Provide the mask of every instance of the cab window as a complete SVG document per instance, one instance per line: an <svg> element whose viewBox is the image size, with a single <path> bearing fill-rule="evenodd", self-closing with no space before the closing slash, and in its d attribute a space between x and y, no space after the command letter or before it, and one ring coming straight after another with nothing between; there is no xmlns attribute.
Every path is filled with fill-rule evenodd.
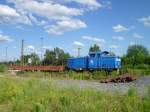
<svg viewBox="0 0 150 112"><path fill-rule="evenodd" d="M89 56L94 58L95 56L95 54L89 54L91 55Z"/></svg>

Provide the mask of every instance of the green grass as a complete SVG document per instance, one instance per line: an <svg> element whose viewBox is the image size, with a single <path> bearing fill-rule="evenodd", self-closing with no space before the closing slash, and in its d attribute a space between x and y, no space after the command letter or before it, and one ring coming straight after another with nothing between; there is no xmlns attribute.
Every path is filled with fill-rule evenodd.
<svg viewBox="0 0 150 112"><path fill-rule="evenodd" d="M0 64L0 73L4 73L7 69L8 68L4 65Z"/></svg>
<svg viewBox="0 0 150 112"><path fill-rule="evenodd" d="M132 65L122 65L121 72L124 73L128 73L139 76L145 76L150 75L150 65L142 64L134 66Z"/></svg>
<svg viewBox="0 0 150 112"><path fill-rule="evenodd" d="M110 74L112 75L107 75L106 72L102 71L89 72L87 71L80 72L70 71L67 71L63 72L19 72L18 71L17 76L28 77L44 78L55 78L64 79L68 79L83 80L97 80L104 79L110 77L115 77L119 75L116 71L114 71Z"/></svg>
<svg viewBox="0 0 150 112"><path fill-rule="evenodd" d="M71 88L61 88L59 87L51 80L32 79L28 78L28 79L21 78L17 79L13 78L1 78L0 81L0 112L149 112L150 108L150 87L149 90L149 94L143 98L139 97L134 89L130 89L128 93L124 95L122 95L117 92L113 94L97 91L96 90L87 88L88 89L80 89L77 87Z"/></svg>
<svg viewBox="0 0 150 112"><path fill-rule="evenodd" d="M150 69L145 69L147 70L141 69L128 69L128 71L130 74L134 74L138 76L145 76L150 75Z"/></svg>
<svg viewBox="0 0 150 112"><path fill-rule="evenodd" d="M116 71L111 72L110 75L106 74L106 72L102 71L98 71L90 72L86 71L80 72L71 71L59 72L19 72L18 71L17 76L28 77L44 78L51 78L64 79L68 79L83 80L100 80L110 78L116 77L120 75L128 73L132 75L138 76L138 77L142 76L146 76L150 75L150 70L148 69L149 70L137 69L122 69L120 73L119 73Z"/></svg>
<svg viewBox="0 0 150 112"><path fill-rule="evenodd" d="M122 68L121 70L121 74L127 73L138 76L146 76L150 75L150 69L146 69L132 68Z"/></svg>

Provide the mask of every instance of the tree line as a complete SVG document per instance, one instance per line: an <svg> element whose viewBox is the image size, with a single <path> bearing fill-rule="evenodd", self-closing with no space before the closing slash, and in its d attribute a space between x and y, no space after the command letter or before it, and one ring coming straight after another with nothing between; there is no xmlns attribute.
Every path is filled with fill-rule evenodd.
<svg viewBox="0 0 150 112"><path fill-rule="evenodd" d="M64 67L67 63L67 59L71 57L71 55L63 50L57 47L52 50L48 50L48 48L45 52L44 57L41 61L38 55L34 53L32 53L28 55L24 55L24 65L64 65ZM150 55L148 49L142 45L132 45L128 47L127 52L126 54L121 57L122 59L122 66L133 68L136 67L142 68L146 67L150 67ZM89 48L89 52L94 52L101 51L100 47L97 45L95 44ZM20 60L15 61L17 62L9 62L9 64L13 63L16 64L20 64ZM115 55L115 53L111 52L110 51L110 55ZM29 60L30 58L31 62L29 64Z"/></svg>
<svg viewBox="0 0 150 112"><path fill-rule="evenodd" d="M32 53L27 55L24 55L24 65L66 65L67 63L67 59L71 57L69 53L65 52L64 50L57 47L52 50L47 49L45 52L44 56L45 57L41 60L37 54L36 53Z"/></svg>

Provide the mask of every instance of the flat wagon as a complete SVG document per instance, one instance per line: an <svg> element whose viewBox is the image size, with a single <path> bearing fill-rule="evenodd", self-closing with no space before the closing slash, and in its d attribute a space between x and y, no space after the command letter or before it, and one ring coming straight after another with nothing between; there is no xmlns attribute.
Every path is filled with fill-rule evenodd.
<svg viewBox="0 0 150 112"><path fill-rule="evenodd" d="M12 65L14 66L10 66L9 69L14 70L27 71L64 71L65 69L65 67L63 66L20 66Z"/></svg>

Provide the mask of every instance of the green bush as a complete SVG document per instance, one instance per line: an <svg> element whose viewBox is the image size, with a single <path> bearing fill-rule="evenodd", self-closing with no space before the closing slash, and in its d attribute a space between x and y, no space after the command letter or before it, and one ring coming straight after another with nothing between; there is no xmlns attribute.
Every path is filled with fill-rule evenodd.
<svg viewBox="0 0 150 112"><path fill-rule="evenodd" d="M22 75L26 73L23 71L19 71L18 70L17 75Z"/></svg>
<svg viewBox="0 0 150 112"><path fill-rule="evenodd" d="M66 76L69 78L81 80L85 79L83 80L90 79L90 74L87 72L83 72L85 71L81 72L70 71L66 73Z"/></svg>
<svg viewBox="0 0 150 112"><path fill-rule="evenodd" d="M92 79L101 79L106 78L107 75L105 71L95 71L91 73L92 75Z"/></svg>
<svg viewBox="0 0 150 112"><path fill-rule="evenodd" d="M6 70L6 66L4 65L0 65L0 72L5 72Z"/></svg>
<svg viewBox="0 0 150 112"><path fill-rule="evenodd" d="M133 68L137 69L141 69L145 70L150 69L150 65L142 64L138 65L137 65Z"/></svg>
<svg viewBox="0 0 150 112"><path fill-rule="evenodd" d="M129 73L133 75L141 76L150 75L150 69L145 70L143 69L127 69L127 73Z"/></svg>

